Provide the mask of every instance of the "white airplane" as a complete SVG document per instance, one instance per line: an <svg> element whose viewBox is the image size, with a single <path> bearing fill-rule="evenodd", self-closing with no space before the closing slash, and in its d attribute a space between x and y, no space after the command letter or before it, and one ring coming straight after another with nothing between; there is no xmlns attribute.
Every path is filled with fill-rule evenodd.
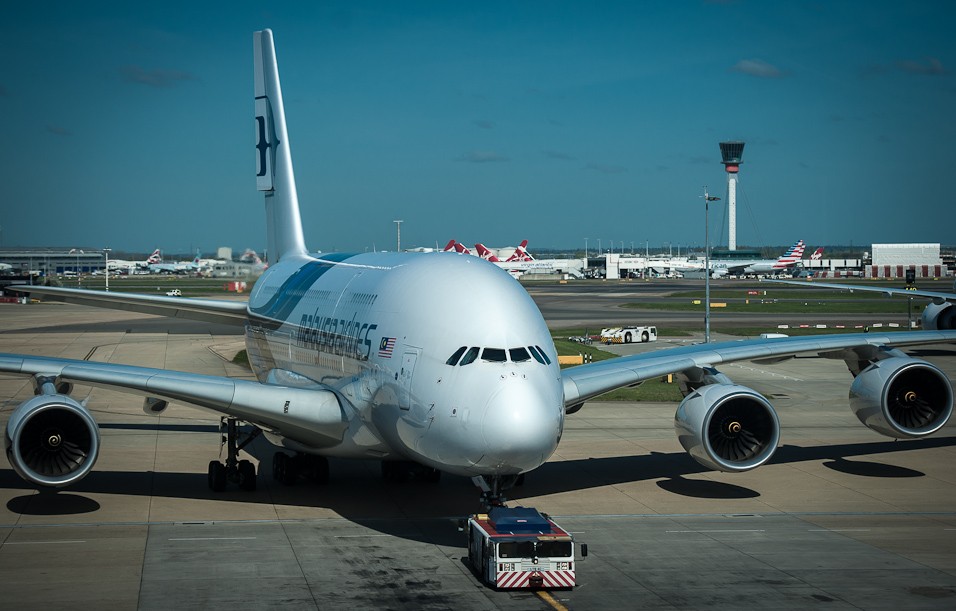
<svg viewBox="0 0 956 611"><path fill-rule="evenodd" d="M925 307L921 315L921 325L924 330L956 330L956 280L954 284L952 293L914 289L903 289L862 285L831 283L812 281L765 280L765 281L814 288L881 293L887 296L921 297L931 300Z"/></svg>
<svg viewBox="0 0 956 611"><path fill-rule="evenodd" d="M121 273L133 273L137 270L147 270L151 264L160 263L162 260L160 249L155 249L146 259L141 261L118 259L108 259L107 264L107 268L110 272Z"/></svg>
<svg viewBox="0 0 956 611"><path fill-rule="evenodd" d="M308 254L303 236L284 109L271 30L254 33L257 185L265 196L269 254L277 259L262 275L246 303L22 285L20 290L58 300L244 326L249 359L259 381L140 367L19 354L0 354L0 372L32 377L36 394L10 413L5 434L8 461L22 478L39 487L62 487L80 480L92 470L100 447L98 427L86 406L70 395L74 383L114 389L144 396L146 414L160 415L173 400L221 413L227 424L226 464L213 459L208 468L209 487L222 491L229 481L244 489L256 488L256 466L239 455L249 436L261 433L281 449L272 458L273 477L291 483L301 473L326 482L329 456L383 460L383 475L418 464L429 477L445 472L474 478L489 504L497 503L519 476L544 464L558 447L567 415L577 412L586 401L614 389L676 372L687 395L676 411L675 429L688 454L708 468L740 473L769 461L780 440L779 420L768 399L715 370L722 363L740 360L782 360L801 352L843 359L854 376L850 405L865 425L892 438L919 438L939 430L953 413L953 391L949 379L933 364L907 356L893 347L956 341L956 331L908 332L766 339L686 346L560 370L549 330L529 294L503 270L480 258L438 253ZM488 303L508 303L508 317ZM468 296L448 306L448 295Z"/></svg>

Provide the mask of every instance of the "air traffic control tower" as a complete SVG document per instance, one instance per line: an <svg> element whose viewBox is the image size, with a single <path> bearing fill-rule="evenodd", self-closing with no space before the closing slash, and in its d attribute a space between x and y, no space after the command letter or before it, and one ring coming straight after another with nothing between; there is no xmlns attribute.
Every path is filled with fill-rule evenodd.
<svg viewBox="0 0 956 611"><path fill-rule="evenodd" d="M726 141L719 143L723 163L728 176L728 193L727 197L728 207L728 250L732 251L736 250L736 185L739 166L742 162L742 154L745 143L741 141Z"/></svg>

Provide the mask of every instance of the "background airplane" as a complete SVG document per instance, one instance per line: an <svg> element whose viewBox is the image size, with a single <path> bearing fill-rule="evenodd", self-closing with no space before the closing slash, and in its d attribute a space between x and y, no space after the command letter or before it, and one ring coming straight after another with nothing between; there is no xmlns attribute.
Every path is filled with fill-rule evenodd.
<svg viewBox="0 0 956 611"><path fill-rule="evenodd" d="M813 288L882 293L887 296L894 296L919 297L931 300L925 307L921 315L921 327L925 330L951 330L956 329L956 281L954 281L953 292L947 293L921 290L913 288L903 289L862 285L852 285L811 281L766 280L770 282L776 282Z"/></svg>
<svg viewBox="0 0 956 611"><path fill-rule="evenodd" d="M442 472L473 477L488 504L501 503L505 489L549 459L562 437L566 415L578 412L586 401L614 389L675 373L685 397L675 412L675 433L688 454L707 468L740 473L769 461L780 441L780 422L768 398L734 382L715 367L738 360L779 361L803 352L843 360L852 376L851 407L864 426L896 439L924 437L940 429L953 413L953 392L949 379L933 364L904 355L896 347L956 341L956 331L908 332L766 339L683 346L560 370L548 326L525 289L497 266L478 258L419 253L310 254L305 246L272 33L266 30L254 33L257 188L264 194L269 255L277 259L260 277L247 303L20 285L19 290L57 300L243 326L254 381L116 364L19 354L0 354L0 372L31 377L35 394L9 413L5 437L8 461L22 478L40 487L63 487L89 474L100 450L98 426L84 402L70 396L76 383L142 395L146 414L161 415L173 400L220 412L226 424L226 458L208 463L208 484L219 491L232 481L245 490L256 488L256 466L239 452L251 438L262 435L279 448L272 458L272 477L291 484L303 474L320 483L328 480L328 456L382 460L386 476L413 470L434 479ZM508 303L506 318L488 303ZM448 295L473 296L448 306Z"/></svg>

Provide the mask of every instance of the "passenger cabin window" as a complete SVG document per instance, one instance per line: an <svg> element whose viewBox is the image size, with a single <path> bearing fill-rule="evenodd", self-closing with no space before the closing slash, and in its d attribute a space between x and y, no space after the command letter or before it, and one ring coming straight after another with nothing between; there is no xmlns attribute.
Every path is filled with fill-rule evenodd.
<svg viewBox="0 0 956 611"><path fill-rule="evenodd" d="M522 362L528 361L531 357L526 348L520 347L516 348L509 349L510 356L510 360L517 363Z"/></svg>
<svg viewBox="0 0 956 611"><path fill-rule="evenodd" d="M505 362L507 359L505 350L500 348L484 348L481 357L483 361L492 362Z"/></svg>
<svg viewBox="0 0 956 611"><path fill-rule="evenodd" d="M462 355L468 347L463 346L456 350L453 354L446 362L447 365L453 366L457 365Z"/></svg>
<svg viewBox="0 0 956 611"><path fill-rule="evenodd" d="M464 356L458 365L462 366L470 364L475 361L479 353L480 348L476 347L472 347L467 350Z"/></svg>

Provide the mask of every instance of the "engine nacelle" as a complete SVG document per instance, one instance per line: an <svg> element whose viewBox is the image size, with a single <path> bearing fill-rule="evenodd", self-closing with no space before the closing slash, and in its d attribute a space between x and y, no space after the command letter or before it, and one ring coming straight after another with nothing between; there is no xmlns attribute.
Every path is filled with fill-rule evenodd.
<svg viewBox="0 0 956 611"><path fill-rule="evenodd" d="M40 486L53 487L63 487L81 479L88 474L97 459L99 446L99 432L96 422L85 408L68 396L47 394L37 396L21 404L11 415L7 424L4 438L6 455L14 470L24 479Z"/></svg>
<svg viewBox="0 0 956 611"><path fill-rule="evenodd" d="M951 383L943 372L928 362L906 357L894 357L875 362L862 371L855 379L850 389L850 407L863 424L883 435L893 438L919 438L933 433L946 424L953 412L953 391Z"/></svg>
<svg viewBox="0 0 956 611"><path fill-rule="evenodd" d="M921 316L921 320L922 328L926 330L951 330L956 329L956 306L951 302L947 302L940 304L934 303L930 303L925 307Z"/></svg>
<svg viewBox="0 0 956 611"><path fill-rule="evenodd" d="M684 449L698 462L708 468L728 472L743 472L762 465L771 458L779 442L780 428L776 413L766 398L750 388L732 384L710 384L695 390L682 401L675 415L675 430Z"/></svg>

